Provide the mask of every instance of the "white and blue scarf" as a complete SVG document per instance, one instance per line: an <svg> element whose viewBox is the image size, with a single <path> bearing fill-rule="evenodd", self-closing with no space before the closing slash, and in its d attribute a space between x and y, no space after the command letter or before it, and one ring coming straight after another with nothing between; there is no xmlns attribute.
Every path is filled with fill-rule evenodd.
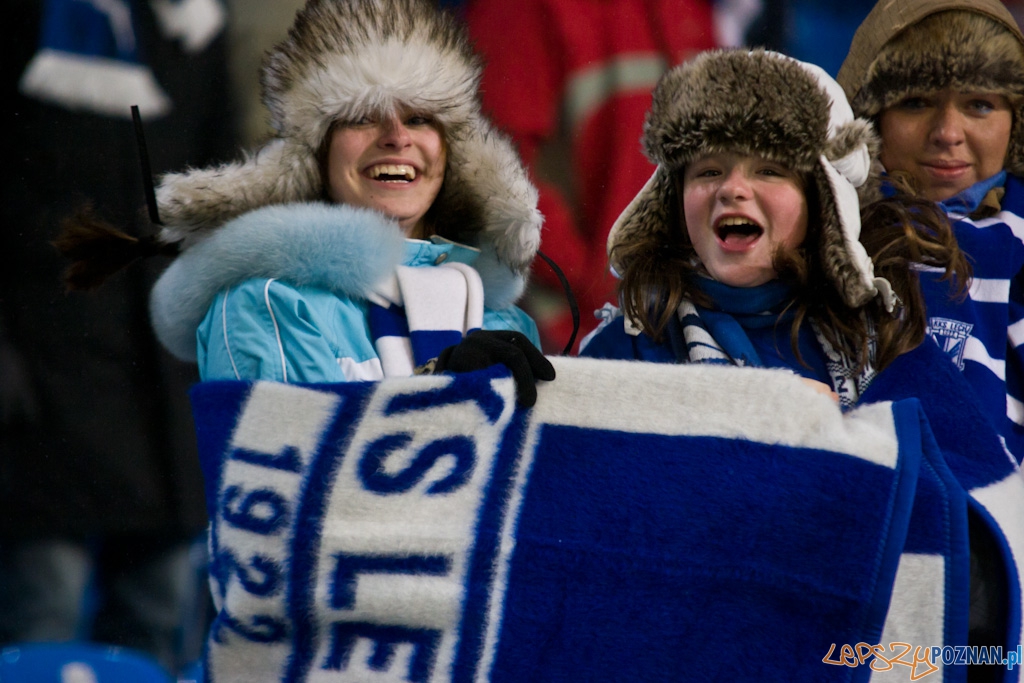
<svg viewBox="0 0 1024 683"><path fill-rule="evenodd" d="M385 377L399 377L412 375L416 369L435 359L444 348L458 343L467 334L482 327L484 292L480 276L475 269L465 264L449 262L437 267L416 267L398 266L394 275L371 296L368 314L371 334Z"/></svg>
<svg viewBox="0 0 1024 683"><path fill-rule="evenodd" d="M715 301L716 309L700 307L687 300L678 308L678 318L682 328L683 345L676 349L677 356L684 362L735 365L745 367L766 367L750 340L745 328L763 327L777 324L790 298L790 287L777 280L755 288L734 288L702 277L698 284ZM845 410L852 408L870 384L876 373L870 364L858 373L855 362L834 348L823 335L819 325L811 321L814 335L823 352L830 383L839 397L841 407Z"/></svg>

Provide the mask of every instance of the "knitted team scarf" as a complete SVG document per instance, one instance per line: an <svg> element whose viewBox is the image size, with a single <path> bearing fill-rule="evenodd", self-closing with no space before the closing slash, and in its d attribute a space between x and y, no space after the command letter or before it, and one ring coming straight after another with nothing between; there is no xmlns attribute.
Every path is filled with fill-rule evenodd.
<svg viewBox="0 0 1024 683"><path fill-rule="evenodd" d="M676 354L683 362L732 365L751 367L765 367L744 328L774 325L789 298L790 287L777 281L753 288L735 288L702 278L698 285L716 301L717 311L697 306L687 299L683 301L677 312L682 334L681 343L673 343ZM853 407L877 374L870 364L857 373L855 361L834 348L824 336L819 325L812 320L811 325L816 339L823 351L832 388L838 394L841 408L845 410ZM872 340L871 359L875 355Z"/></svg>
<svg viewBox="0 0 1024 683"><path fill-rule="evenodd" d="M986 218L999 211L1006 184L1007 172L1003 170L998 173L967 188L952 197L937 203L954 221L966 217L977 218ZM888 180L888 176L883 174L883 182L880 187L881 194L887 197L895 196L896 190Z"/></svg>
<svg viewBox="0 0 1024 683"><path fill-rule="evenodd" d="M370 299L368 315L371 334L385 377L400 377L413 375L416 368L437 357L444 348L456 344L467 334L482 327L484 294L481 279L476 270L465 264L449 262L437 267L397 267L395 274Z"/></svg>

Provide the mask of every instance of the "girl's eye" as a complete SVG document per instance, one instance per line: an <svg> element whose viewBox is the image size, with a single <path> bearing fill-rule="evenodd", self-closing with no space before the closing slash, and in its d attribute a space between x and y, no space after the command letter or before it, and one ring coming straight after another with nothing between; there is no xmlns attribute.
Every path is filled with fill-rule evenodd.
<svg viewBox="0 0 1024 683"><path fill-rule="evenodd" d="M371 117L367 116L362 116L348 122L348 125L353 126L362 126L369 125L375 122Z"/></svg>
<svg viewBox="0 0 1024 683"><path fill-rule="evenodd" d="M926 108L930 104L926 98L918 96L913 96L902 99L897 105L898 108L906 110L918 110Z"/></svg>
<svg viewBox="0 0 1024 683"><path fill-rule="evenodd" d="M701 178L705 178L716 177L720 174L720 170L713 168L705 168L701 169L699 168L694 170L693 177Z"/></svg>
<svg viewBox="0 0 1024 683"><path fill-rule="evenodd" d="M769 177L786 178L794 177L792 173L788 168L772 165L763 167L758 170L758 174Z"/></svg>
<svg viewBox="0 0 1024 683"><path fill-rule="evenodd" d="M407 118L404 125L411 126L421 126L430 125L434 122L430 117L422 115L415 115Z"/></svg>

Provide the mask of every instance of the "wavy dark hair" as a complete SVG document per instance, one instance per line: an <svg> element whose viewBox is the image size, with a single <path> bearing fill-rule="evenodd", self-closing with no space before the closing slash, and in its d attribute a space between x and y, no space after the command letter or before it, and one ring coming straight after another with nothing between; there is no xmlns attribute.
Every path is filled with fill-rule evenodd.
<svg viewBox="0 0 1024 683"><path fill-rule="evenodd" d="M861 308L851 308L845 303L825 271L819 254L822 233L820 221L809 220L806 239L796 250L778 249L772 260L780 279L793 285L793 297L787 309L795 311L789 338L795 356L803 362L797 344L800 327L813 319L830 345L858 363L858 372L870 363L879 372L901 355L917 347L925 338L927 320L924 300L920 290L917 271L922 267L943 270L942 279L950 283L950 297L964 297L971 275L971 266L960 248L947 217L935 203L914 196L906 185L896 182L893 196L879 199L862 208L861 241L874 264L875 275L887 279L902 303L894 313L887 312L878 296ZM703 271L678 206L668 206L669 234L648 234L616 244L610 255L619 275L618 294L625 313L656 340L662 340L667 326L684 298L709 308L713 304L694 282ZM810 217L822 215L815 184L805 177L803 184Z"/></svg>

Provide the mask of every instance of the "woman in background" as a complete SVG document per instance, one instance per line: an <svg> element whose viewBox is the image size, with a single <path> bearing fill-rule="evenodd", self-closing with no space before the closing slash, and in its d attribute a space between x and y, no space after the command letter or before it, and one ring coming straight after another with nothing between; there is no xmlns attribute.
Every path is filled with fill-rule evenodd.
<svg viewBox="0 0 1024 683"><path fill-rule="evenodd" d="M930 0L888 0L878 3L859 28L838 77L856 114L871 119L881 139L880 163L888 177L908 182L920 196L936 203L952 221L959 245L971 260L974 274L966 299L950 300L935 273L922 273L921 282L928 309L928 330L973 387L981 406L1019 463L1024 457L1024 262L1024 37L1013 18L999 0L958 0L940 3Z"/></svg>

